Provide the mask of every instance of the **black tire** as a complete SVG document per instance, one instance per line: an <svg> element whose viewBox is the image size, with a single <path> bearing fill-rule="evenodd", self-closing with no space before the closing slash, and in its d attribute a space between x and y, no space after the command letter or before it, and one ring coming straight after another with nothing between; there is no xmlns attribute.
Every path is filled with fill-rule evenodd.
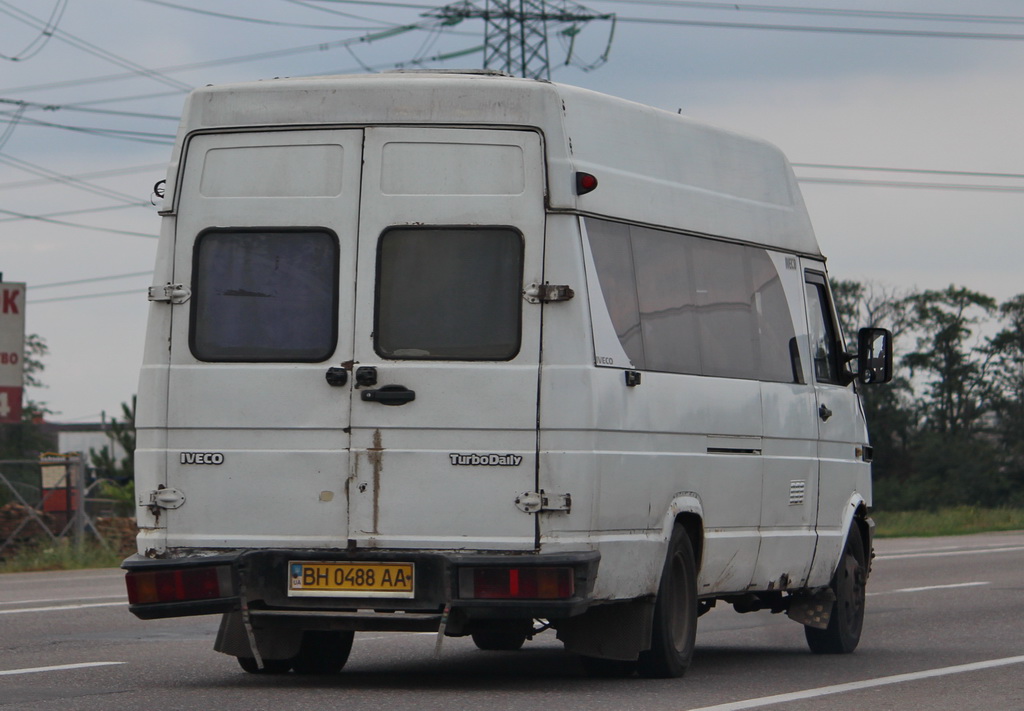
<svg viewBox="0 0 1024 711"><path fill-rule="evenodd" d="M292 660L288 659L281 660L277 659L263 659L264 666L261 670L254 657L236 657L241 668L248 673L257 674L283 674L288 672L292 666Z"/></svg>
<svg viewBox="0 0 1024 711"><path fill-rule="evenodd" d="M860 640L865 612L867 567L863 542L855 523L848 536L840 562L831 585L836 597L827 629L821 629L805 626L806 640L812 652L819 654L845 654L853 652Z"/></svg>
<svg viewBox="0 0 1024 711"><path fill-rule="evenodd" d="M471 637L478 649L488 651L515 651L521 649L527 638L527 633L502 630L485 630L471 633Z"/></svg>
<svg viewBox="0 0 1024 711"><path fill-rule="evenodd" d="M350 631L305 631L303 635L299 653L290 661L296 674L311 675L322 675L338 673L346 663L352 648L354 632Z"/></svg>
<svg viewBox="0 0 1024 711"><path fill-rule="evenodd" d="M683 676L691 661L695 644L698 610L695 555L688 534L681 526L676 526L673 531L655 605L652 633L651 648L641 653L637 662L637 670L641 676L649 678L675 678Z"/></svg>

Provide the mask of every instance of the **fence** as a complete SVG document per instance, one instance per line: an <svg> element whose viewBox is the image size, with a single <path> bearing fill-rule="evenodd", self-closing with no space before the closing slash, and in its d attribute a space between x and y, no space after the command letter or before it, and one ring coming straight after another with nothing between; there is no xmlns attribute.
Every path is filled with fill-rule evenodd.
<svg viewBox="0 0 1024 711"><path fill-rule="evenodd" d="M123 542L107 540L115 536L102 534L96 520L114 515L114 501L97 495L106 479L87 482L85 464L80 454L66 455L45 455L35 460L0 460L0 559L21 547L41 540L56 543L63 539L71 538L76 546L81 546L87 535L93 536L99 543L108 548L120 547Z"/></svg>

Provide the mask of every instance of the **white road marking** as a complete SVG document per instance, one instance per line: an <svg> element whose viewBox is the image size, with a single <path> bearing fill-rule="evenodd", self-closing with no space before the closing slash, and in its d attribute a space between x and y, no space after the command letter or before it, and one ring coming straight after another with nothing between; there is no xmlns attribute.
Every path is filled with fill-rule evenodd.
<svg viewBox="0 0 1024 711"><path fill-rule="evenodd" d="M906 559L911 558L941 557L959 555L975 555L995 553L1024 551L1024 546L1013 546L1011 547L987 548L956 550L930 551L899 553L876 555L873 561Z"/></svg>
<svg viewBox="0 0 1024 711"><path fill-rule="evenodd" d="M127 604L126 600L118 602L92 603L72 605L50 606L27 608L8 610L0 610L0 615L25 613L55 611L71 610L102 607L119 606L123 606Z"/></svg>
<svg viewBox="0 0 1024 711"><path fill-rule="evenodd" d="M30 584L38 585L41 581L46 583L61 582L79 582L83 580L108 580L123 579L124 572L115 570L108 574L98 575L79 575L56 573L49 571L43 571L23 573L4 573L4 579L5 585ZM10 579L14 576L25 576L20 579Z"/></svg>
<svg viewBox="0 0 1024 711"><path fill-rule="evenodd" d="M969 582L963 583L938 585L898 589L887 591L868 592L867 596L903 593L913 593L929 591L982 586L992 584L987 581L979 581L977 582Z"/></svg>
<svg viewBox="0 0 1024 711"><path fill-rule="evenodd" d="M108 596L82 597L64 598L37 599L14 601L8 601L0 602L0 606L6 606L24 604L35 604L57 602L80 602L98 600L118 600L125 601L124 595L110 595Z"/></svg>
<svg viewBox="0 0 1024 711"><path fill-rule="evenodd" d="M106 662L93 662L42 667L29 668L9 670L0 670L0 676L16 675L45 672L69 670L104 666L125 664L125 662L117 661L110 661Z"/></svg>
<svg viewBox="0 0 1024 711"><path fill-rule="evenodd" d="M895 675L777 695L739 701L694 709L689 711L736 711L780 704L831 695L955 674L971 672L1024 663L1024 656L1011 657Z"/></svg>

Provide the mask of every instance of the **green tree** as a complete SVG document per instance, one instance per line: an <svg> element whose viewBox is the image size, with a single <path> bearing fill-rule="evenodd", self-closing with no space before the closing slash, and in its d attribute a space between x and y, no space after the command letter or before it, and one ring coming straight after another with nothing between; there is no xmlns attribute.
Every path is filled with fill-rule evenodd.
<svg viewBox="0 0 1024 711"><path fill-rule="evenodd" d="M898 372L892 382L886 385L860 388L870 439L874 452L873 473L879 495L877 500L891 502L894 498L887 493L905 491L907 477L913 469L912 452L919 427L910 378ZM909 329L908 295L872 282L862 282L851 280L832 280L831 287L838 316L847 339L847 350L852 353L856 352L857 331L862 327L884 327L893 332L895 353L900 351L899 342Z"/></svg>
<svg viewBox="0 0 1024 711"><path fill-rule="evenodd" d="M102 496L115 501L117 515L131 516L135 508L134 469L134 454L136 446L135 416L136 412L136 396L132 396L131 404L121 403L123 420L111 419L108 433L111 443L100 450L90 449L90 461L97 477L104 480L100 489ZM115 456L115 443L123 450L124 456L119 459Z"/></svg>
<svg viewBox="0 0 1024 711"><path fill-rule="evenodd" d="M926 394L919 401L926 424L932 431L953 436L971 433L977 428L985 411L988 384L985 377L989 360L981 343L973 343L974 328L996 312L996 302L990 296L952 285L941 291L930 290L911 295L907 300L917 338L916 349L904 356L903 363L910 368L911 375L920 374L926 378Z"/></svg>
<svg viewBox="0 0 1024 711"><path fill-rule="evenodd" d="M108 433L111 443L100 450L90 449L90 457L91 463L98 477L109 479L121 483L131 482L134 477L134 455L136 444L135 419L136 407L136 396L133 396L130 405L126 403L121 404L123 419L111 418ZM115 445L119 445L125 455L119 459L115 456Z"/></svg>
<svg viewBox="0 0 1024 711"><path fill-rule="evenodd" d="M990 379L992 396L992 408L996 416L995 428L1005 457L1003 468L1014 484L1016 502L1024 503L1024 294L1019 294L1000 305L1000 312L1003 328L989 341L989 348L992 358Z"/></svg>

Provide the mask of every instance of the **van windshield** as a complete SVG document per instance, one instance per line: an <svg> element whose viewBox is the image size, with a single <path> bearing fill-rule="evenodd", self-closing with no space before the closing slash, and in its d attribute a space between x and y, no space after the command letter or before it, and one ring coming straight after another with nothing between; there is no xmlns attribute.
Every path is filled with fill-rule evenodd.
<svg viewBox="0 0 1024 711"><path fill-rule="evenodd" d="M376 352L383 357L397 359L506 360L514 359L520 348L520 320L523 259L523 242L520 232L509 228L463 227L395 228L384 232L379 241L375 342Z"/></svg>

